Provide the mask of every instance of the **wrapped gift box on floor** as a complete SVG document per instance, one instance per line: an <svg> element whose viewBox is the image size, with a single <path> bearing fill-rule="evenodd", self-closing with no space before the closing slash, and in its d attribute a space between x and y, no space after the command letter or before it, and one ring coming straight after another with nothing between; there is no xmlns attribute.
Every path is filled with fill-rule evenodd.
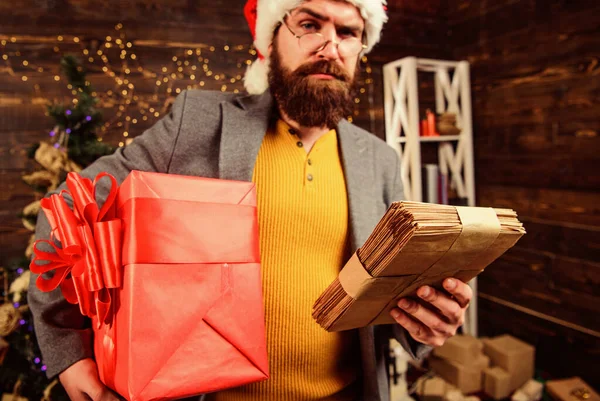
<svg viewBox="0 0 600 401"><path fill-rule="evenodd" d="M492 366L498 366L504 370L510 375L511 379L510 392L514 391L524 384L533 377L534 372L535 354L535 348L532 346L510 335L502 335L497 337L482 340L484 345L484 353L490 357Z"/></svg>
<svg viewBox="0 0 600 401"><path fill-rule="evenodd" d="M555 401L600 401L600 395L579 377L573 377L573 378L558 380L553 380L546 382L546 389Z"/></svg>
<svg viewBox="0 0 600 401"><path fill-rule="evenodd" d="M488 357L482 353L483 345L480 340L468 335L455 335L447 340L444 345L433 350L433 355L429 360L430 367L445 380L449 383L455 386L464 394L480 391L483 385L483 371L489 367L490 361Z"/></svg>
<svg viewBox="0 0 600 401"><path fill-rule="evenodd" d="M505 370L498 366L491 367L484 370L484 391L496 400L500 400L509 396L513 390L511 388L511 377Z"/></svg>
<svg viewBox="0 0 600 401"><path fill-rule="evenodd" d="M94 188L96 183L70 173L67 183L75 205L75 213L71 212L59 195L44 200L43 206L56 238L64 245L54 256L37 248L31 270L40 274L53 268L65 279L60 285L68 301L79 304L82 314L92 317L95 333L95 355L102 381L130 401L170 400L210 392L266 379L268 374L254 184L250 183L132 171L117 191L115 180L106 202L101 210L95 203ZM86 266L72 262L71 253L80 251ZM57 282L48 283L40 276L39 287L46 290ZM36 260L54 260L48 265L39 265Z"/></svg>
<svg viewBox="0 0 600 401"><path fill-rule="evenodd" d="M447 360L455 361L460 363L467 364L474 362L481 357L483 348L483 343L474 337L467 335L456 335L447 339L443 346L433 349L433 353L434 355Z"/></svg>

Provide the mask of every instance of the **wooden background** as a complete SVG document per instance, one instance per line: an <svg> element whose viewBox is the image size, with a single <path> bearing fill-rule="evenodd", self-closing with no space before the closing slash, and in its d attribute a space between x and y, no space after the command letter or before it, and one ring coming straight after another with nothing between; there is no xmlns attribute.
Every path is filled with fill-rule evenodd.
<svg viewBox="0 0 600 401"><path fill-rule="evenodd" d="M381 43L369 57L373 82L358 107L357 123L383 138L382 64L407 56L471 61L472 71L476 182L478 205L508 207L517 210L529 234L480 277L480 332L486 336L510 332L537 346L537 366L558 377L578 375L600 388L600 252L600 138L600 85L598 59L600 44L600 3L593 0L427 0L389 0L390 21L386 26ZM29 234L15 215L34 198L30 190L19 177L36 167L22 155L30 144L45 139L53 124L44 115L39 94L32 89L36 83L45 97L62 99L69 95L63 84L54 82L59 55L51 49L58 44L62 51L81 51L80 45L56 41L59 34L79 36L84 43L102 43L120 21L145 67L156 71L180 50L177 43L208 44L220 48L226 44L251 44L242 13L243 0L221 0L190 2L186 0L26 0L16 3L0 0L0 39L16 36L20 39L12 48L19 47L31 62L48 69L23 83L16 67L14 77L0 65L0 265L23 253ZM155 95L154 81L132 73L139 96L158 107L165 101L164 93ZM223 52L211 56L212 69L235 76L239 69ZM97 68L91 68L90 79L99 92L110 90L114 82ZM150 120L131 129L133 137L154 122ZM105 136L113 144L122 139L117 132ZM222 83L207 80L206 88L219 89ZM105 104L105 113L109 118L117 111ZM228 90L241 89L240 81L228 86ZM421 100L425 103L433 100L425 95Z"/></svg>
<svg viewBox="0 0 600 401"><path fill-rule="evenodd" d="M479 313L481 334L498 334L508 331L536 345L538 365L558 376L580 375L600 388L600 131L600 3L595 1L537 0L482 1L478 0L450 0L447 9L448 37L454 59L465 59L471 62L474 118L474 140L477 199L479 205L513 208L517 211L528 232L516 246L483 274L479 281Z"/></svg>

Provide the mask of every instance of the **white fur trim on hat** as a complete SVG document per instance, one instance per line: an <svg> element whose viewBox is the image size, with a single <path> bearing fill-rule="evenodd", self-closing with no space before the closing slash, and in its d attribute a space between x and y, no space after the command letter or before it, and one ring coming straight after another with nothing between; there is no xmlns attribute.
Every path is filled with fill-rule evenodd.
<svg viewBox="0 0 600 401"><path fill-rule="evenodd" d="M268 63L263 62L268 58L269 47L272 42L275 28L282 20L286 13L296 8L307 0L258 0L257 5L256 35L254 39L255 48L266 58L262 60L256 60L248 69L245 75L244 84L249 94L262 94L268 87ZM388 19L384 7L386 0L345 0L358 8L365 22L365 35L367 47L363 54L370 52L375 44L379 42L383 25Z"/></svg>
<svg viewBox="0 0 600 401"><path fill-rule="evenodd" d="M269 60L265 58L261 59L258 59L255 61L248 67L244 76L244 85L246 89L249 94L260 94L266 91L269 85L268 82Z"/></svg>

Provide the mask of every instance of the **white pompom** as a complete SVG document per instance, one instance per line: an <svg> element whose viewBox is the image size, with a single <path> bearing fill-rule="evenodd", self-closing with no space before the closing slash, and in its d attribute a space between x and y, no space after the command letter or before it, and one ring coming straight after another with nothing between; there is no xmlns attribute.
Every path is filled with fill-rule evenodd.
<svg viewBox="0 0 600 401"><path fill-rule="evenodd" d="M269 63L267 59L256 59L248 68L244 76L244 85L248 93L252 95L256 95L261 94L268 89L268 79Z"/></svg>

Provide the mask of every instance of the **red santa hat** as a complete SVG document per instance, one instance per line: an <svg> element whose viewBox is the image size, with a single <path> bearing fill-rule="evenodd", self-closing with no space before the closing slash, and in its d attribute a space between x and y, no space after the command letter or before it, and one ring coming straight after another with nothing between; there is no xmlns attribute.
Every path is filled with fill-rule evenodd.
<svg viewBox="0 0 600 401"><path fill-rule="evenodd" d="M244 85L249 94L262 94L268 87L268 81L269 61L267 57L269 47L273 39L274 30L282 20L286 13L301 5L306 0L248 0L244 8L244 13L254 40L254 45L258 53L258 58L248 68L244 77ZM365 35L367 48L363 51L363 55L370 52L374 45L379 41L383 25L387 20L385 0L345 0L358 8L365 23Z"/></svg>

